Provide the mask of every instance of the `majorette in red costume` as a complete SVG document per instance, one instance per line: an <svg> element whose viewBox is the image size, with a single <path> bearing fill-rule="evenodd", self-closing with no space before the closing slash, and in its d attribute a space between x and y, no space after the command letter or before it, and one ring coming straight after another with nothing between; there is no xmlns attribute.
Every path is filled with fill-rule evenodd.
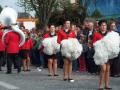
<svg viewBox="0 0 120 90"><path fill-rule="evenodd" d="M58 37L57 41L61 46L61 50L62 56L63 56L70 59L71 60L75 60L81 55L82 51L82 47L80 43L78 41L75 36L75 32L73 31L67 30L69 31L61 30L58 32Z"/></svg>
<svg viewBox="0 0 120 90"><path fill-rule="evenodd" d="M45 53L48 60L48 70L49 74L47 75L52 76L53 75L54 76L58 76L57 71L57 62L56 53L59 52L60 48L60 46L57 42L57 38L55 30L55 26L53 25L50 26L50 31L43 36L43 39L42 44L44 55Z"/></svg>
<svg viewBox="0 0 120 90"><path fill-rule="evenodd" d="M76 38L75 32L73 31L71 31L70 25L70 21L65 21L64 25L64 29L63 30L59 30L58 35L57 41L60 45L60 50L64 60L63 59L64 63L64 71L63 80L65 81L69 80L67 81L73 82L74 82L74 81L71 76L72 70L72 60L77 60L77 57L78 59L82 52L82 47L81 45Z"/></svg>

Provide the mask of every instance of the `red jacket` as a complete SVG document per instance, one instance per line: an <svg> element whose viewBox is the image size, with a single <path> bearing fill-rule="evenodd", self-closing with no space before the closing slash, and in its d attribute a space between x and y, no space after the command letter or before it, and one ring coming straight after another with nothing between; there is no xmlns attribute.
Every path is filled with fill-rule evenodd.
<svg viewBox="0 0 120 90"><path fill-rule="evenodd" d="M43 40L45 38L49 38L50 37L49 33L45 33L47 34L43 35Z"/></svg>
<svg viewBox="0 0 120 90"><path fill-rule="evenodd" d="M70 38L75 38L76 36L74 31L70 31L67 35L64 30L60 30L58 33L57 43L59 43L60 44L62 40Z"/></svg>
<svg viewBox="0 0 120 90"><path fill-rule="evenodd" d="M104 37L98 32L94 32L91 42L91 46L92 48L94 43Z"/></svg>
<svg viewBox="0 0 120 90"><path fill-rule="evenodd" d="M46 38L52 37L52 35L49 34L51 33L45 33L47 34L43 35L43 39ZM54 36L57 36L55 35L57 34L53 35Z"/></svg>
<svg viewBox="0 0 120 90"><path fill-rule="evenodd" d="M5 48L2 42L2 39L3 31L0 31L0 52L5 51Z"/></svg>
<svg viewBox="0 0 120 90"><path fill-rule="evenodd" d="M5 39L6 49L7 53L18 53L19 51L20 38L19 34L16 34L18 33L11 31L13 32L8 32L5 37Z"/></svg>
<svg viewBox="0 0 120 90"><path fill-rule="evenodd" d="M50 37L50 33L45 33L47 34L43 35L43 39L47 38L52 37L51 35ZM43 44L40 48L40 51L43 52L44 47ZM55 35L57 34L53 35L54 36L57 36Z"/></svg>
<svg viewBox="0 0 120 90"><path fill-rule="evenodd" d="M20 50L30 50L33 46L33 42L31 38L27 40L26 40L23 46L20 47Z"/></svg>

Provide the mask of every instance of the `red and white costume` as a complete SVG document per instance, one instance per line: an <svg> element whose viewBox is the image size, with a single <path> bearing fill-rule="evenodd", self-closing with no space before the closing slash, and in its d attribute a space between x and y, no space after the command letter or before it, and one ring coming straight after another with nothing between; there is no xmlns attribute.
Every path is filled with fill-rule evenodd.
<svg viewBox="0 0 120 90"><path fill-rule="evenodd" d="M75 33L74 31L67 30L69 31L65 32L65 30L61 30L58 32L58 36L57 41L61 46L61 50L62 56L65 56L63 57L67 58L71 60L76 60L81 54L82 50L82 46L78 41L76 38Z"/></svg>

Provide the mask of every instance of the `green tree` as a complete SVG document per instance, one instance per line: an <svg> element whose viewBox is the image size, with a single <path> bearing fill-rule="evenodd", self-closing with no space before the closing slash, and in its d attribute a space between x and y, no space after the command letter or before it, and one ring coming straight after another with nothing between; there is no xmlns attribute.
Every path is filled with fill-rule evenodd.
<svg viewBox="0 0 120 90"><path fill-rule="evenodd" d="M95 11L92 13L91 17L96 18L96 19L102 17L103 16L101 12L97 9L97 5L95 4L97 4L97 0L92 0L93 3L95 7Z"/></svg>
<svg viewBox="0 0 120 90"><path fill-rule="evenodd" d="M0 6L0 13L2 10L2 6Z"/></svg>
<svg viewBox="0 0 120 90"><path fill-rule="evenodd" d="M87 16L88 18L88 10L90 2L90 0L79 0L79 2L75 4L71 4L69 1L71 0L18 0L19 5L23 7L24 7L25 11L29 11L34 10L36 14L36 16L38 19L38 24L37 26L42 29L44 29L44 28L48 23L61 24L63 23L63 20L68 19L72 21L74 23L83 23L84 20Z"/></svg>
<svg viewBox="0 0 120 90"><path fill-rule="evenodd" d="M24 7L25 11L30 11L34 10L36 14L37 20L38 18L38 24L37 22L38 26L37 24L38 28L43 29L44 29L48 23L50 16L51 18L51 12L52 14L55 4L56 6L57 0L18 0L18 4L23 7Z"/></svg>
<svg viewBox="0 0 120 90"><path fill-rule="evenodd" d="M54 23L58 25L61 24L63 24L63 21L67 19L71 21L72 21L72 23L78 24L82 23L84 19L86 16L87 15L83 15L87 13L83 11L85 10L84 9L83 6L79 3L72 4L68 1L63 1L61 0L61 2L59 2L59 9L58 9L52 13L52 15L50 19L49 23Z"/></svg>
<svg viewBox="0 0 120 90"><path fill-rule="evenodd" d="M92 13L91 17L96 18L96 19L102 17L103 16L99 10L97 9Z"/></svg>
<svg viewBox="0 0 120 90"><path fill-rule="evenodd" d="M88 18L88 9L90 2L90 0L79 0L79 4L80 8L79 6L80 9L79 14L80 12L80 17L81 17L80 21L82 24L84 20L87 16Z"/></svg>

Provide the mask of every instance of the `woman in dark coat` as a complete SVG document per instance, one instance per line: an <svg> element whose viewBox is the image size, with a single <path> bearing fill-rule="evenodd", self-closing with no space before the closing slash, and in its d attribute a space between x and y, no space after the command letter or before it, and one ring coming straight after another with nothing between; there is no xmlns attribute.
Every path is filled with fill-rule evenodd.
<svg viewBox="0 0 120 90"><path fill-rule="evenodd" d="M118 56L119 57L114 58L114 62L111 63L111 76L116 77L120 77L120 52ZM116 25L115 21L112 21L110 24L110 30L113 31L119 31L116 29Z"/></svg>

